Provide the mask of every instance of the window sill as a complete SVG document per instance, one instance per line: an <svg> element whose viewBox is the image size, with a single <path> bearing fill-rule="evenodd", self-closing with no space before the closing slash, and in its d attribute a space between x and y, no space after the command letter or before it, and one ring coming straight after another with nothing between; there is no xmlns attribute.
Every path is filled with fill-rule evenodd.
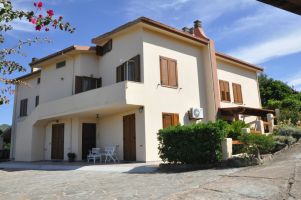
<svg viewBox="0 0 301 200"><path fill-rule="evenodd" d="M227 103L231 103L231 101L220 100L222 101L220 102Z"/></svg>
<svg viewBox="0 0 301 200"><path fill-rule="evenodd" d="M174 89L178 89L180 87L176 86L172 86L164 85L160 84L161 87L169 88Z"/></svg>

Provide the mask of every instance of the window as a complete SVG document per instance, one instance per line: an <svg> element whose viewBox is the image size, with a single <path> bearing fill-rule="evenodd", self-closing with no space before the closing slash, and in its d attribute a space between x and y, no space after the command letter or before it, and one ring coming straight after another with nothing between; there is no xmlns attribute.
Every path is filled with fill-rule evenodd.
<svg viewBox="0 0 301 200"><path fill-rule="evenodd" d="M93 89L100 88L102 83L102 79L100 78L96 78L80 76L76 76L75 79L75 94L91 90Z"/></svg>
<svg viewBox="0 0 301 200"><path fill-rule="evenodd" d="M39 104L39 96L36 96L35 102L35 106L36 108Z"/></svg>
<svg viewBox="0 0 301 200"><path fill-rule="evenodd" d="M178 83L177 68L177 61L175 60L163 57L160 57L160 69L161 85L163 86L174 87L178 87Z"/></svg>
<svg viewBox="0 0 301 200"><path fill-rule="evenodd" d="M37 84L40 84L40 76L37 80Z"/></svg>
<svg viewBox="0 0 301 200"><path fill-rule="evenodd" d="M234 103L241 104L243 104L242 92L241 85L239 84L233 83L232 86L233 89Z"/></svg>
<svg viewBox="0 0 301 200"><path fill-rule="evenodd" d="M28 99L24 99L20 101L20 117L28 116L27 115L27 109Z"/></svg>
<svg viewBox="0 0 301 200"><path fill-rule="evenodd" d="M57 63L56 66L57 70L59 68L61 68L65 66L66 66L66 61L62 61L62 62Z"/></svg>
<svg viewBox="0 0 301 200"><path fill-rule="evenodd" d="M171 113L164 113L162 114L163 128L167 128L171 126L175 126L179 125L179 114Z"/></svg>
<svg viewBox="0 0 301 200"><path fill-rule="evenodd" d="M137 55L116 68L116 83L121 82L126 80L131 81L139 82L141 81L140 74L140 57L141 56Z"/></svg>
<svg viewBox="0 0 301 200"><path fill-rule="evenodd" d="M96 54L100 56L102 56L111 51L112 49L112 40L110 40L102 46L97 46L96 49Z"/></svg>
<svg viewBox="0 0 301 200"><path fill-rule="evenodd" d="M229 82L220 80L219 83L220 87L220 91L221 101L231 102L230 91L229 86Z"/></svg>

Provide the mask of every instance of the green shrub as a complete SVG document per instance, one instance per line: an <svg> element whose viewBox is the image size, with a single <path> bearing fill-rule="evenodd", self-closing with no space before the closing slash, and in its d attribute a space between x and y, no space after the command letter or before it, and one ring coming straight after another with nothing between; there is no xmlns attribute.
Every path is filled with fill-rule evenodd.
<svg viewBox="0 0 301 200"><path fill-rule="evenodd" d="M282 136L291 136L297 139L300 139L301 137L301 130L300 128L290 127L282 127L278 129L278 134Z"/></svg>
<svg viewBox="0 0 301 200"><path fill-rule="evenodd" d="M239 138L239 140L245 144L247 149L250 152L248 153L259 154L257 155L262 154L271 153L275 146L275 141L274 141L272 136L261 135L253 134L242 134Z"/></svg>
<svg viewBox="0 0 301 200"><path fill-rule="evenodd" d="M296 142L297 139L291 136L273 136L273 138L276 142L285 144L286 145L291 145Z"/></svg>
<svg viewBox="0 0 301 200"><path fill-rule="evenodd" d="M237 140L242 134L242 128L249 128L250 126L243 121L239 120L237 121L231 122L233 123L229 126L228 135L227 137L234 139L232 140Z"/></svg>
<svg viewBox="0 0 301 200"><path fill-rule="evenodd" d="M218 121L216 122L202 123L184 126L169 127L169 128L160 130L158 134L159 146L159 153L160 157L164 162L188 164L212 164L217 162L222 159L222 153L221 144L222 140L226 137L228 128L228 124L223 121Z"/></svg>

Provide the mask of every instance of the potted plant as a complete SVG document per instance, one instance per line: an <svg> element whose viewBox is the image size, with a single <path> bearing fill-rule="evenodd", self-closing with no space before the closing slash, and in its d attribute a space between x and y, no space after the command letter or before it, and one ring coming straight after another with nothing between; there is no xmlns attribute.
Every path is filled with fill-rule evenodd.
<svg viewBox="0 0 301 200"><path fill-rule="evenodd" d="M74 162L76 157L76 154L71 152L70 152L67 154L68 158L69 163L70 162Z"/></svg>

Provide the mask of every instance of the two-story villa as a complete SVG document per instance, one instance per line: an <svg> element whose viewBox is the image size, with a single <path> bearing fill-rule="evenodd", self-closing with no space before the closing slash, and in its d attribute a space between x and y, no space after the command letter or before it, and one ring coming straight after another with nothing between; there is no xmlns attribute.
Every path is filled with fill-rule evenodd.
<svg viewBox="0 0 301 200"><path fill-rule="evenodd" d="M120 160L131 161L150 161L159 160L157 136L158 130L172 125L205 122L219 118L230 120L243 119L259 130L263 129L261 118L269 112L261 108L257 77L257 73L262 71L261 68L221 53L216 52L213 41L204 34L200 21L196 21L193 28L176 29L150 19L142 17L119 27L92 40L94 47L78 46L72 46L40 59L34 59L30 64L33 72L17 79L27 82L29 86L20 85L16 87L13 120L11 157L17 161L58 160L66 160L68 152L74 152L77 156L77 160L84 160L90 148L111 145L118 145L118 156ZM190 108L203 108L196 111L203 112L199 117L193 117Z"/></svg>

